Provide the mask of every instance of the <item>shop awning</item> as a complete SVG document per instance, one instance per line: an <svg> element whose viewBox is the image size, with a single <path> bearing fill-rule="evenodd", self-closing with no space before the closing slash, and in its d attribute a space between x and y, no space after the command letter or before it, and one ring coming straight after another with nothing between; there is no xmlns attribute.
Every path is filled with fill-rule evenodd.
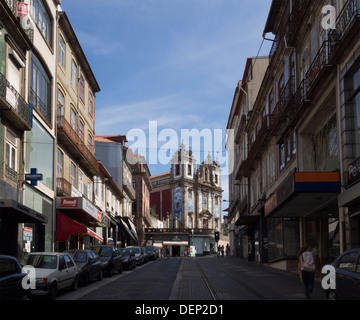
<svg viewBox="0 0 360 320"><path fill-rule="evenodd" d="M83 197L56 197L56 209L63 211L66 211L66 214L73 219L82 223L85 225L95 227L106 227L106 225L102 223L102 214L90 201Z"/></svg>
<svg viewBox="0 0 360 320"><path fill-rule="evenodd" d="M127 221L130 227L131 232L132 232L137 240L138 240L138 236L137 233L136 228L133 222L130 218L127 218Z"/></svg>
<svg viewBox="0 0 360 320"><path fill-rule="evenodd" d="M136 237L134 235L130 229L128 225L123 217L119 217L122 224L125 229L130 236L136 241L138 241Z"/></svg>
<svg viewBox="0 0 360 320"><path fill-rule="evenodd" d="M0 199L0 218L5 219L19 223L48 223L48 218L44 215L14 200L10 199Z"/></svg>
<svg viewBox="0 0 360 320"><path fill-rule="evenodd" d="M93 237L102 242L103 242L103 238L90 229L86 227L78 222L72 219L66 215L60 212L57 212L57 235L56 240L59 241L65 241L73 234L87 234Z"/></svg>
<svg viewBox="0 0 360 320"><path fill-rule="evenodd" d="M256 223L259 219L260 216L256 215L254 216L240 216L235 223L236 226L251 226Z"/></svg>
<svg viewBox="0 0 360 320"><path fill-rule="evenodd" d="M270 197L265 204L265 217L305 217L325 207L332 205L337 202L337 197L341 190L340 173L338 172L296 172L288 177L284 181Z"/></svg>

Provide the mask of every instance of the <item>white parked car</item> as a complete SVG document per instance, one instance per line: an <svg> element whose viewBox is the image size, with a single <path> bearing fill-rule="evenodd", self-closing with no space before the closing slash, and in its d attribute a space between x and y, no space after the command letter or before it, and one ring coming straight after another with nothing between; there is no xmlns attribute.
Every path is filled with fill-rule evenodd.
<svg viewBox="0 0 360 320"><path fill-rule="evenodd" d="M76 290L78 285L78 269L70 254L66 253L40 252L36 252L34 253L29 253L27 260L27 265L33 266L35 269L36 287L30 291L34 295L48 295L51 299L55 299L59 290L69 287L73 290Z"/></svg>

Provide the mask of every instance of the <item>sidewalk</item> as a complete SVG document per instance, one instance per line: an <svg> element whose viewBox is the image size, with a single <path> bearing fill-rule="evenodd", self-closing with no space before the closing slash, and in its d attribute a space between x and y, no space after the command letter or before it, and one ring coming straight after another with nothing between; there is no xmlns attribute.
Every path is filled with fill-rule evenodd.
<svg viewBox="0 0 360 320"><path fill-rule="evenodd" d="M306 300L305 296L303 284L297 274L250 262L239 258L231 257L217 258L216 255L196 258L183 258L179 270L170 300L211 300L211 295L199 270L200 266L220 300L257 300L261 299L274 300ZM325 291L321 287L321 282L317 278L312 296L312 300L326 300Z"/></svg>

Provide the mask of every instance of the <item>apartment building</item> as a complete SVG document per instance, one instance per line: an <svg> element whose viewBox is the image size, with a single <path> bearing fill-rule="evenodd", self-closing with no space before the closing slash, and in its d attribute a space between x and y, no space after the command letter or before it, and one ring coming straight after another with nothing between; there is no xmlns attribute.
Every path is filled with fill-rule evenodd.
<svg viewBox="0 0 360 320"><path fill-rule="evenodd" d="M255 254L258 242L259 217L251 217L247 215L248 201L248 178L242 174L241 166L248 153L248 136L245 130L248 120L252 113L255 102L266 71L269 63L269 57L252 57L247 59L242 80L238 82L234 95L228 121L227 128L230 132L227 148L229 153L229 160L232 164L232 168L229 168L229 205L227 221L228 221L229 241L231 250L236 256L252 260L256 258Z"/></svg>
<svg viewBox="0 0 360 320"><path fill-rule="evenodd" d="M108 200L112 194L112 202L107 202L107 211L111 218L114 242L118 245L124 247L128 245L139 245L138 226L133 211L133 204L136 198L133 182L131 165L128 161L127 156L127 150L132 155L132 151L126 147L126 136L122 135L107 135L105 136L96 136L96 157L102 161L111 175L111 181L119 188L118 192L112 192L108 189L107 198ZM116 206L117 210L111 210Z"/></svg>
<svg viewBox="0 0 360 320"><path fill-rule="evenodd" d="M57 240L64 243L59 244L62 249L74 249L88 247L92 244L97 244L103 238L96 236L95 227L103 226L101 213L94 203L94 177L99 177L99 165L95 157L95 97L100 88L73 29L66 13L59 8L58 15L59 26L56 40L57 44L56 51L57 55L56 116L57 121L56 180ZM85 227L83 232L74 232L70 236L58 237L62 232L63 224L59 216L65 215L75 221L75 226L79 223Z"/></svg>
<svg viewBox="0 0 360 320"><path fill-rule="evenodd" d="M150 193L152 189L150 178L151 174L144 156L138 154L134 154L134 160L131 165L132 179L132 185L135 191L135 200L133 206L133 211L134 219L136 220L137 232L139 238L139 242L144 245L145 241L145 228L151 227L150 212Z"/></svg>
<svg viewBox="0 0 360 320"><path fill-rule="evenodd" d="M240 166L240 176L248 179L249 190L246 215L254 218L259 216L258 249L258 260L286 270L297 270L297 251L302 244L310 243L319 266L326 264L344 250L359 245L359 223L358 156L359 138L358 77L359 43L358 36L360 7L358 1L331 1L337 17L332 28L330 17L322 10L330 1L281 1L273 0L263 34L264 39L273 39L269 64L251 113L247 120L245 132L248 138L248 149Z"/></svg>
<svg viewBox="0 0 360 320"><path fill-rule="evenodd" d="M19 1L7 0L1 2L1 73L3 105L1 115L2 120L1 129L1 153L4 165L0 166L2 182L1 199L1 213L5 219L1 218L2 238L1 244L3 252L20 257L27 251L40 250L53 250L55 225L54 215L55 183L54 177L56 134L56 90L54 84L56 80L57 18L57 8L61 1Z"/></svg>

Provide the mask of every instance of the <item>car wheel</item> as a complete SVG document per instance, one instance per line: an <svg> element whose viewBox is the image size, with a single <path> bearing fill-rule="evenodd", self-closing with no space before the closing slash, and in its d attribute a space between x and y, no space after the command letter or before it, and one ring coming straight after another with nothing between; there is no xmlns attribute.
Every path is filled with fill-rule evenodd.
<svg viewBox="0 0 360 320"><path fill-rule="evenodd" d="M102 269L101 269L99 274L97 278L98 282L99 281L103 279L103 273Z"/></svg>
<svg viewBox="0 0 360 320"><path fill-rule="evenodd" d="M330 300L338 300L338 298L335 291L333 290L329 290L327 293L327 299Z"/></svg>
<svg viewBox="0 0 360 320"><path fill-rule="evenodd" d="M75 277L71 286L71 290L74 291L78 288L78 276L75 276Z"/></svg>
<svg viewBox="0 0 360 320"><path fill-rule="evenodd" d="M52 283L49 290L48 295L51 300L54 300L56 298L58 290L57 285L56 283Z"/></svg>

